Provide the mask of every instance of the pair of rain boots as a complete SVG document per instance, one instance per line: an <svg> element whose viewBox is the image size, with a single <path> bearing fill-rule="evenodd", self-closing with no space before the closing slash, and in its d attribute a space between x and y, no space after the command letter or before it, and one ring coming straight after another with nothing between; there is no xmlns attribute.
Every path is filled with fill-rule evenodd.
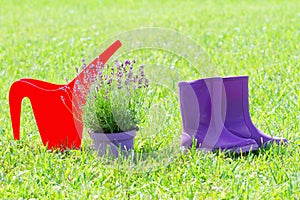
<svg viewBox="0 0 300 200"><path fill-rule="evenodd" d="M197 149L201 149L207 151L215 151L219 149L233 152L242 153L257 149L261 147L265 147L268 143L287 143L286 139L274 137L265 134L257 128L255 126L250 118L248 98L248 76L241 76L237 77L230 77L224 78L218 77L202 79L189 82L178 82L181 117L183 133L182 134L181 145L188 148L192 146L194 140Z"/></svg>

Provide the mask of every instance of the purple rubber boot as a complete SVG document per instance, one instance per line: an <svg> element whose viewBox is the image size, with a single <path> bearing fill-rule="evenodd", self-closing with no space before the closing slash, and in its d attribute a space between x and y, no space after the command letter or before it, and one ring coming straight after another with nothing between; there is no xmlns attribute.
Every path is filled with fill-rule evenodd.
<svg viewBox="0 0 300 200"><path fill-rule="evenodd" d="M263 133L263 132L256 128L251 119L249 111L248 94L248 76L241 76L237 77L231 77L223 78L223 82L225 89L225 93L227 105L225 121L225 127L231 132L237 136L245 138L251 138L255 140L259 147L265 147L269 143L273 143L275 142L279 144L284 143L288 143L286 139L276 137L272 137Z"/></svg>
<svg viewBox="0 0 300 200"><path fill-rule="evenodd" d="M214 151L219 149L223 150L227 150L239 153L258 149L258 145L254 140L238 137L227 130L224 125L224 121L222 119L222 90L224 90L222 83L223 83L222 78L217 77L213 78L201 79L190 82L178 82L179 92L179 96L183 130L181 144L184 147L191 147L193 140L195 140L197 148L207 151Z"/></svg>

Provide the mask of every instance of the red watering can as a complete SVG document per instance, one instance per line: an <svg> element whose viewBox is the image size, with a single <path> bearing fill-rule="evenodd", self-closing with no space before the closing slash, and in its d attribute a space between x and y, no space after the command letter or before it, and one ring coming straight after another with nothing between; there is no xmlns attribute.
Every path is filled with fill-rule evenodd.
<svg viewBox="0 0 300 200"><path fill-rule="evenodd" d="M12 84L10 89L9 96L10 112L14 137L15 141L20 139L20 120L21 104L24 97L28 97L31 103L34 115L43 144L49 148L47 149L57 149L64 150L68 148L71 149L79 149L81 145L82 131L83 133L82 113L81 106L85 104L85 99L91 85L95 81L99 70L121 46L121 42L117 40L87 66L69 83L65 85L60 85L27 78L20 79ZM91 78L87 79L85 78L88 73Z"/></svg>

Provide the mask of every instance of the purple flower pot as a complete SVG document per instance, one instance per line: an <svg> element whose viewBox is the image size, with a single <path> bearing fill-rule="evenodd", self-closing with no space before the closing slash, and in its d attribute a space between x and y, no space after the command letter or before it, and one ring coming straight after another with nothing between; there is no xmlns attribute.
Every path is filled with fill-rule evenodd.
<svg viewBox="0 0 300 200"><path fill-rule="evenodd" d="M133 147L134 142L134 138L136 135L136 130L131 131L119 133L106 134L102 133L91 133L90 135L93 140L95 149L98 153L99 156L103 156L107 154L108 152L108 155L112 155L116 157L121 153L132 149Z"/></svg>

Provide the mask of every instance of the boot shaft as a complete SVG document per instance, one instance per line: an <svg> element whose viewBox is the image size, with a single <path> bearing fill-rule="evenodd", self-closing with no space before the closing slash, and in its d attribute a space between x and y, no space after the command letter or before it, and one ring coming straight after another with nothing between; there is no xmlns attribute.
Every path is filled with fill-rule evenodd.
<svg viewBox="0 0 300 200"><path fill-rule="evenodd" d="M226 124L235 123L247 120L250 120L249 106L248 97L248 76L240 76L236 77L229 77L223 78L223 82L225 91L224 97L226 100L226 105L227 105L225 113L226 115L225 119L226 118L225 122Z"/></svg>
<svg viewBox="0 0 300 200"><path fill-rule="evenodd" d="M248 85L248 76L240 76L238 77L228 77L223 79L225 89L227 106L225 124L226 128L236 135L240 137L246 138L250 138L254 139L259 146L264 146L268 143L272 143L275 142L280 144L289 142L284 138L272 137L264 133L255 126L251 119L249 108Z"/></svg>
<svg viewBox="0 0 300 200"><path fill-rule="evenodd" d="M179 90L179 96L180 106L182 121L182 127L184 132L194 133L199 132L200 129L205 132L210 126L220 126L220 124L223 124L222 119L221 113L222 95L222 79L218 77L213 78L201 79L189 82L179 82L178 86ZM217 128L220 129L220 127Z"/></svg>

